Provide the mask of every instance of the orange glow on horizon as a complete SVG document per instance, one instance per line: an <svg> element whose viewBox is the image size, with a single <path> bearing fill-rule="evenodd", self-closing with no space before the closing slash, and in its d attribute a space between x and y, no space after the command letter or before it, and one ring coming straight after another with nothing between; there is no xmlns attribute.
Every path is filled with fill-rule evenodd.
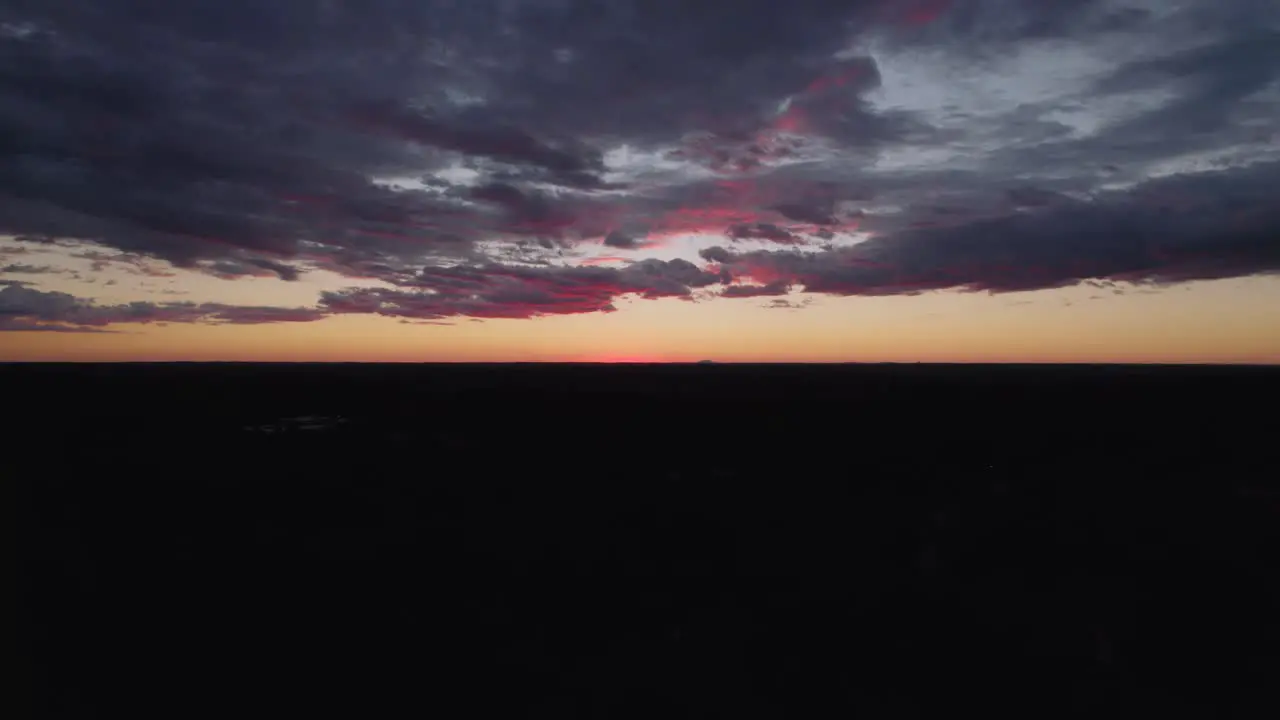
<svg viewBox="0 0 1280 720"><path fill-rule="evenodd" d="M316 322L251 325L119 325L104 333L0 332L0 361L105 361L370 362L578 362L621 363L767 362L1032 363L1280 363L1280 282L1268 277L1192 284L1156 292L1104 293L1089 287L1017 294L937 293L897 297L813 297L813 304L800 310L772 309L761 299L721 299L705 302L633 299L620 302L617 312L549 316L532 319L458 319L450 323L425 325L368 315L337 316Z"/></svg>
<svg viewBox="0 0 1280 720"><path fill-rule="evenodd" d="M612 364L646 364L680 362L684 360L673 360L665 356L649 354L613 353L602 353L604 354L590 355L566 361L573 362Z"/></svg>

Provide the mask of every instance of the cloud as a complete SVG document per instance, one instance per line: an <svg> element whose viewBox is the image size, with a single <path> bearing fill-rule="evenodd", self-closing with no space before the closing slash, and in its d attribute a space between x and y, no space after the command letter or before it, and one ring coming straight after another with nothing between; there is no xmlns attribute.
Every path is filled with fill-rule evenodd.
<svg viewBox="0 0 1280 720"><path fill-rule="evenodd" d="M695 253L686 235L723 237L734 243L702 257L758 281L725 288L727 298L786 281L808 292L867 293L939 288L1049 288L1082 277L1144 277L1160 282L1270 271L1266 208L1237 209L1221 197L1253 204L1280 153L1274 118L1280 111L1280 11L1271 0L953 0L742 0L738 2L535 0L328 0L313 2L0 0L0 233L108 267L158 274L173 266L225 278L270 277L292 282L317 269L389 285L326 293L323 307L417 317L516 317L611 310L619 295L689 297L715 270L652 264L652 254ZM1164 192L1180 183L1204 193L1207 206L1175 226L1136 191ZM592 266L592 247L641 260L625 267ZM467 295L448 284L474 282Z"/></svg>
<svg viewBox="0 0 1280 720"><path fill-rule="evenodd" d="M798 310L803 309L812 304L812 298L805 298L798 300L791 300L783 298L776 298L761 306L763 309L778 310Z"/></svg>
<svg viewBox="0 0 1280 720"><path fill-rule="evenodd" d="M96 327L50 324L0 318L0 332L52 332L75 333L114 333L114 331Z"/></svg>
<svg viewBox="0 0 1280 720"><path fill-rule="evenodd" d="M44 265L37 265L18 263L9 264L0 267L0 274L48 274L65 272L63 270L55 267Z"/></svg>
<svg viewBox="0 0 1280 720"><path fill-rule="evenodd" d="M603 151L614 144L676 142L686 133L706 127L700 116L721 118L733 129L766 125L776 99L809 81L825 56L840 48L859 3L807 0L785 8L757 1L720 9L695 9L667 0L641 4L457 3L386 1L258 4L244 0L198 0L178 6L141 0L101 8L57 0L40 4L11 1L0 5L0 19L12 30L0 38L0 128L5 137L0 232L37 237L79 238L193 267L203 258L261 265L289 278L283 268L308 252L304 240L374 257L465 257L468 242L510 231L474 204L429 187L394 190L377 177L419 177L462 161L490 178L508 174L570 188L602 188Z"/></svg>
<svg viewBox="0 0 1280 720"><path fill-rule="evenodd" d="M171 270L165 268L162 264L138 254L118 252L106 252L99 250L79 250L68 253L70 258L90 261L90 266L93 272L101 272L110 267L118 271L126 272L130 274L148 277L172 277L176 274Z"/></svg>
<svg viewBox="0 0 1280 720"><path fill-rule="evenodd" d="M631 294L648 299L675 297L691 300L693 290L724 282L727 278L721 274L704 271L685 260L664 261L649 259L621 267L556 267L522 268L497 265L428 268L395 289L365 288L323 293L321 306L333 314L368 313L404 318L435 319L463 316L478 318L526 318L549 315L616 311L614 300Z"/></svg>
<svg viewBox="0 0 1280 720"><path fill-rule="evenodd" d="M234 279L242 277L277 277L286 281L296 281L301 273L298 268L265 258L247 258L243 260L225 260L211 261L202 265L201 268L210 274L223 279Z"/></svg>
<svg viewBox="0 0 1280 720"><path fill-rule="evenodd" d="M823 204L806 204L798 202L781 203L773 208L787 218L792 220L820 225L834 225L838 222L833 215L833 209L830 201Z"/></svg>
<svg viewBox="0 0 1280 720"><path fill-rule="evenodd" d="M113 305L102 305L61 292L36 290L28 287L11 285L0 288L0 331L96 331L110 325L136 323L146 324L157 323L256 324L283 322L311 322L325 317L326 313L318 309L240 306L211 303L165 303L135 302Z"/></svg>
<svg viewBox="0 0 1280 720"><path fill-rule="evenodd" d="M800 238L788 231L772 223L744 223L730 226L727 232L728 237L733 240L754 239L760 239L782 244L797 244L801 242Z"/></svg>
<svg viewBox="0 0 1280 720"><path fill-rule="evenodd" d="M1041 207L1060 202L1069 202L1071 198L1063 194L1045 190L1040 188L1028 186L1024 187L1010 188L1006 193L1011 204L1017 207Z"/></svg>
<svg viewBox="0 0 1280 720"><path fill-rule="evenodd" d="M641 241L637 238L620 230L613 230L606 235L602 243L609 247L621 249L634 249L641 246Z"/></svg>
<svg viewBox="0 0 1280 720"><path fill-rule="evenodd" d="M765 297L787 295L792 285L784 280L762 285L731 285L727 287L720 293L720 297L739 298L748 298Z"/></svg>
<svg viewBox="0 0 1280 720"><path fill-rule="evenodd" d="M353 117L362 127L383 132L417 143L470 156L519 165L530 165L547 171L571 184L593 185L592 174L603 172L603 160L600 150L586 146L570 148L555 147L518 128L501 126L485 128L459 124L454 126L393 104L367 105L353 109Z"/></svg>
<svg viewBox="0 0 1280 720"><path fill-rule="evenodd" d="M946 289L998 292L1024 291L1070 286L1090 279L1156 284L1280 273L1280 209L1275 205L1272 188L1280 181L1280 163L1269 163L1242 170L1165 177L1125 190L1101 194L1087 201L1040 207L1034 210L941 227L911 230L875 238L855 246L816 253L785 252L733 252L717 246L703 251L703 257L720 264L731 275L776 287L793 283L808 292L838 295L896 295Z"/></svg>

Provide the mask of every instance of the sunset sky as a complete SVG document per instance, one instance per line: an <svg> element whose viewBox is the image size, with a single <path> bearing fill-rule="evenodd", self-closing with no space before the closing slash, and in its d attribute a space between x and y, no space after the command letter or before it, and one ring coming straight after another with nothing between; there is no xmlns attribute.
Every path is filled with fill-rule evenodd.
<svg viewBox="0 0 1280 720"><path fill-rule="evenodd" d="M1280 4L1272 0L202 0L0 0L0 360L535 361L1280 362Z"/></svg>

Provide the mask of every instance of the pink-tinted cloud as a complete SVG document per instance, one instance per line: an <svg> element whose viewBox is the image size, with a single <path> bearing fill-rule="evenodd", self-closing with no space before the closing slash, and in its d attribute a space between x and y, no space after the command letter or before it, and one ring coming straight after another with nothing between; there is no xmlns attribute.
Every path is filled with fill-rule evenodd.
<svg viewBox="0 0 1280 720"><path fill-rule="evenodd" d="M791 245L831 238L833 233L856 231L862 221L861 211L837 211L837 202L846 198L866 198L860 191L829 183L763 182L757 177L741 176L694 184L674 191L671 203L677 207L648 209L642 204L635 210L618 210L618 226L602 239L604 245L618 249L634 249L664 245L671 238L688 235L713 235L735 240L752 239Z"/></svg>
<svg viewBox="0 0 1280 720"><path fill-rule="evenodd" d="M619 297L633 295L649 299L670 297L691 299L693 290L725 281L725 276L704 270L685 260L662 261L649 259L621 267L519 267L495 265L472 267L427 268L397 289L368 288L326 293L322 296L321 306L334 314L365 313L424 319L441 319L459 316L486 318L525 318L547 315L612 312Z"/></svg>
<svg viewBox="0 0 1280 720"><path fill-rule="evenodd" d="M936 21L951 8L952 0L912 0L902 17L906 24L914 26L922 26L930 24Z"/></svg>
<svg viewBox="0 0 1280 720"><path fill-rule="evenodd" d="M598 256L584 259L578 262L578 265L583 266L610 265L609 264L621 263L625 264L631 262L631 259L618 256Z"/></svg>

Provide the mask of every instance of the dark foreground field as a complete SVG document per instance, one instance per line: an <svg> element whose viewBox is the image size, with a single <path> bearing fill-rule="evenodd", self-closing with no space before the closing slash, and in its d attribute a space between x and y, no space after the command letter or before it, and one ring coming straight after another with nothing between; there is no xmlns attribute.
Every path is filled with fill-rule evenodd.
<svg viewBox="0 0 1280 720"><path fill-rule="evenodd" d="M32 717L666 718L807 717L1280 717L1280 486L1276 437L1280 371L1258 369L1085 367L419 366L89 365L0 367L5 398L3 472L19 514L20 620Z"/></svg>

